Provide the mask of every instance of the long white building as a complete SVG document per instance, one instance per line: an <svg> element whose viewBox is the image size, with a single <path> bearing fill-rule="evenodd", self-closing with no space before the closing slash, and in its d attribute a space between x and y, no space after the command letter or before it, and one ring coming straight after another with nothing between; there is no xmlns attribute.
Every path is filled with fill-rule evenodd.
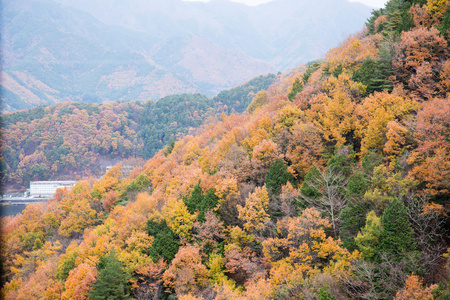
<svg viewBox="0 0 450 300"><path fill-rule="evenodd" d="M30 184L30 196L33 197L52 197L55 193L58 188L62 188L66 187L70 190L76 183L76 181L31 181Z"/></svg>

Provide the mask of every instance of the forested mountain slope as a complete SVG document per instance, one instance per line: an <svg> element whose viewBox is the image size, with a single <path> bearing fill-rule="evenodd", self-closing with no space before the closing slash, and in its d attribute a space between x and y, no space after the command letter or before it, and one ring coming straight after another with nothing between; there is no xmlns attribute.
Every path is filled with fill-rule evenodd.
<svg viewBox="0 0 450 300"><path fill-rule="evenodd" d="M125 159L143 158L148 159L167 144L193 131L206 121L210 121L222 113L243 112L257 92L268 88L275 79L275 74L257 77L239 86L222 92L212 100L200 94L185 94L168 96L157 101L137 102L107 102L102 104L66 102L3 115L2 120L1 153L3 173L1 177L2 186L7 190L28 188L30 180L48 180L77 179L87 176L100 176L108 165L113 165Z"/></svg>
<svg viewBox="0 0 450 300"><path fill-rule="evenodd" d="M28 206L22 215L2 220L4 283L3 291L6 299L134 298L139 299L430 299L447 299L449 294L449 252L450 94L449 30L450 10L445 0L413 1L390 0L384 9L374 12L366 30L353 36L329 52L323 61L310 64L306 71L285 73L267 90L258 93L244 114L222 115L220 121L204 125L197 134L187 136L161 151L127 177L122 177L119 165L100 178L82 180L70 191L61 191L48 203Z"/></svg>

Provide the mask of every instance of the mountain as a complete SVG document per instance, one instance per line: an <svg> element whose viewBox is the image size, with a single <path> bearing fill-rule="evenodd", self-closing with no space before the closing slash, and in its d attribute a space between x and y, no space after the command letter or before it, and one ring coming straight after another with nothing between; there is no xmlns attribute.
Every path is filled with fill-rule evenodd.
<svg viewBox="0 0 450 300"><path fill-rule="evenodd" d="M186 2L180 0L160 1L135 0L132 5L122 1L82 1L9 0L2 3L2 50L1 97L4 112L71 100L79 102L130 101L156 100L170 94L199 92L211 96L256 76L288 69L310 60L320 58L328 48L336 45L347 35L361 28L370 11L368 7L343 0L299 1L279 0L253 7L224 0L217 0L206 3Z"/></svg>
<svg viewBox="0 0 450 300"><path fill-rule="evenodd" d="M179 138L146 161L118 164L101 176L80 179L71 190L59 189L53 198L41 203L27 205L22 214L0 219L2 275L1 294L4 299L176 299L184 300L311 299L447 299L450 294L449 270L450 212L450 27L450 6L441 0L390 0L384 9L374 12L365 32L350 37L339 46L329 51L324 59L278 75L270 87L258 93L244 114L226 114ZM20 157L19 169L31 164L33 174L45 172L45 151L59 156L55 171L64 160L69 168L77 166L77 156L84 156L81 161L92 162L92 156L83 149L89 146L80 136L83 129L92 139L91 147L111 151L133 151L137 148L118 135L136 136L137 121L140 115L158 125L165 124L172 128L204 120L201 115L210 100L226 103L235 94L247 99L244 89L208 99L200 95L166 97L164 101L91 104L70 103L9 114L5 123L12 125L8 146L20 150L36 148L35 157ZM60 140L62 148L73 146L80 150L59 153L52 143L56 132L65 126L72 130ZM182 119L172 119L179 112Z"/></svg>
<svg viewBox="0 0 450 300"><path fill-rule="evenodd" d="M221 92L218 96L211 99L199 94L191 94L171 95L155 101L147 101L143 103L135 101L124 102L86 103L65 102L6 114L2 116L2 135L0 139L0 184L6 190L28 187L30 180L53 180L70 179L94 175L99 177L108 165L113 165L125 159L148 159L165 146L180 137L194 131L201 125L212 120L222 113L242 113L260 90L266 90L276 79L276 75L270 74L266 76L259 76L237 87Z"/></svg>

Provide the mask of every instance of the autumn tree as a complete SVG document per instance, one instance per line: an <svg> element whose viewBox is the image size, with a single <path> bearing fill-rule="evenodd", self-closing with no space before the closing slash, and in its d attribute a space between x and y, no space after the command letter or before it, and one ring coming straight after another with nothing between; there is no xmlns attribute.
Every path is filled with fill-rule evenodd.
<svg viewBox="0 0 450 300"><path fill-rule="evenodd" d="M307 114L313 119L315 124L318 126L326 141L333 143L338 147L350 141L351 134L355 129L355 124L356 118L355 111L357 100L361 95L365 93L365 87L362 83L354 82L347 74L341 74L338 78L330 77L323 87L326 93L322 93L315 96L311 104L311 109Z"/></svg>
<svg viewBox="0 0 450 300"><path fill-rule="evenodd" d="M300 191L299 189L295 189L290 182L287 182L286 185L282 186L280 195L279 196L279 208L283 216L288 217L292 217L298 214L298 207L297 202L300 196Z"/></svg>
<svg viewBox="0 0 450 300"><path fill-rule="evenodd" d="M400 95L392 94L385 92L380 93L376 92L374 94L366 98L365 101L356 108L356 115L358 116L358 120L355 125L355 135L361 139L361 151L363 155L367 154L370 150L381 152L386 142L387 124L391 121L406 118L410 113L416 109L416 102Z"/></svg>
<svg viewBox="0 0 450 300"><path fill-rule="evenodd" d="M262 188L257 187L254 192L250 194L246 200L244 208L238 204L237 208L239 213L239 219L244 222L244 229L250 232L262 229L265 222L269 220L269 216L267 212L268 208L269 201L269 197L266 186L260 187Z"/></svg>
<svg viewBox="0 0 450 300"><path fill-rule="evenodd" d="M285 218L277 222L277 231L278 235L274 238L268 238L263 241L263 247L264 255L275 268L285 262L291 264L294 270L302 277L307 274L312 274L316 268L320 268L331 273L341 271L346 272L351 263L358 255L356 252L352 255L345 249L341 247L341 242L325 235L325 228L331 226L329 221L322 218L319 212L313 208L306 208L299 217Z"/></svg>
<svg viewBox="0 0 450 300"><path fill-rule="evenodd" d="M264 105L267 104L268 100L268 95L266 91L262 90L257 93L257 94L252 100L252 101L249 106L248 105L247 111L251 114Z"/></svg>
<svg viewBox="0 0 450 300"><path fill-rule="evenodd" d="M296 175L301 178L305 176L311 167L315 162L322 163L321 154L324 150L321 136L318 127L311 123L297 123L292 128L293 133L290 139L287 150L286 157L290 160L292 164L290 167L294 170Z"/></svg>
<svg viewBox="0 0 450 300"><path fill-rule="evenodd" d="M96 268L85 263L82 263L75 268L76 269L71 270L65 282L65 290L62 295L62 299L89 299L89 293L93 290L93 285L97 280L97 275L98 273Z"/></svg>
<svg viewBox="0 0 450 300"><path fill-rule="evenodd" d="M195 215L191 215L188 210L186 206L182 200L177 200L173 199L169 199L168 203L163 207L162 212L167 225L175 234L181 238L189 238L191 234L192 225L195 220Z"/></svg>
<svg viewBox="0 0 450 300"><path fill-rule="evenodd" d="M176 255L168 269L164 272L163 277L164 283L169 289L174 291L178 295L185 295L189 293L196 294L204 288L208 280L208 272L206 266L202 264L202 260L200 250L199 248L191 246L185 246L187 247L182 247Z"/></svg>
<svg viewBox="0 0 450 300"><path fill-rule="evenodd" d="M411 173L416 178L421 181L430 194L445 193L450 190L449 175L450 170L449 157L449 152L445 151L450 147L448 137L450 134L449 130L450 110L450 97L444 99L436 99L428 103L418 114L416 129L414 135L418 141L418 146L409 158L408 162L415 165Z"/></svg>
<svg viewBox="0 0 450 300"><path fill-rule="evenodd" d="M167 266L163 259L161 259L156 263L152 263L142 266L135 270L134 275L135 279L133 283L132 291L135 298L140 299L158 299L162 296L163 292L162 279L162 275Z"/></svg>
<svg viewBox="0 0 450 300"><path fill-rule="evenodd" d="M224 229L224 225L214 213L209 209L205 214L205 219L201 222L195 222L193 228L194 232L193 237L202 248L205 253L210 253L214 251L217 251L220 246L219 242L220 244L225 238Z"/></svg>
<svg viewBox="0 0 450 300"><path fill-rule="evenodd" d="M403 83L411 90L414 95L430 100L434 97L442 94L442 87L436 83L440 80L435 76L438 74L442 64L448 54L447 42L443 37L439 35L439 31L435 28L425 29L427 28L418 28L410 31L402 33L401 41L396 47L396 54L393 61L393 67L397 70L396 75L398 80Z"/></svg>
<svg viewBox="0 0 450 300"><path fill-rule="evenodd" d="M423 300L432 299L432 293L433 289L437 287L437 285L432 285L428 287L424 287L421 279L416 275L410 275L406 280L406 285L404 289L400 290L396 293L395 300L407 300L412 299Z"/></svg>
<svg viewBox="0 0 450 300"><path fill-rule="evenodd" d="M95 224L97 215L95 211L91 208L88 199L82 199L74 203L66 219L63 220L59 229L60 234L68 237L74 234L80 234L87 228Z"/></svg>
<svg viewBox="0 0 450 300"><path fill-rule="evenodd" d="M242 247L234 243L225 245L224 250L224 263L226 270L227 276L233 280L239 285L243 286L247 284L253 280L264 277L265 273L265 270L263 266L260 262L260 259L252 249L248 246Z"/></svg>

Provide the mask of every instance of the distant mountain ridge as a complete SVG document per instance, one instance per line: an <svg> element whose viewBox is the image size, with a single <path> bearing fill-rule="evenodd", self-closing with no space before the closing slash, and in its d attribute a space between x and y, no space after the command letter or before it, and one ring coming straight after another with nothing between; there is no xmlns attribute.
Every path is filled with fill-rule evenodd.
<svg viewBox="0 0 450 300"><path fill-rule="evenodd" d="M262 74L286 70L313 59L320 58L328 48L336 45L349 34L361 28L370 13L370 7L344 0L323 0L317 1L293 0L278 0L252 7L224 0L215 0L207 3L189 2L179 0L153 1L136 0L131 3L115 0L110 1L90 0L70 1L10 0L2 3L2 50L1 99L4 112L56 103L68 100L80 102L102 102L110 100L131 101L156 100L168 95L180 93L200 93L210 96Z"/></svg>

